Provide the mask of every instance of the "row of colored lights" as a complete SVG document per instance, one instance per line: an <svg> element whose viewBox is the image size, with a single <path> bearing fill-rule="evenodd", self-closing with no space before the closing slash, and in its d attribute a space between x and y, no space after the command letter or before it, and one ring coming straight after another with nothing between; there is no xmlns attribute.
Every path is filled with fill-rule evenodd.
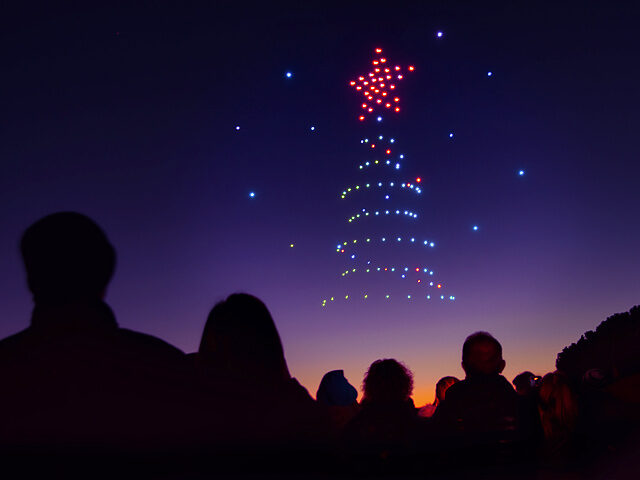
<svg viewBox="0 0 640 480"><path fill-rule="evenodd" d="M395 273L396 271L401 272L402 278L406 278L406 274L411 271L413 273L415 269L407 267L375 267L369 266L363 270L365 273L378 272L388 272ZM424 268L416 267L414 272L418 273L422 272L430 276L433 276L434 272L428 268ZM355 273L359 270L355 267L349 270L346 270L340 274L344 277L351 273ZM437 288L441 288L443 286L441 284L437 284ZM430 282L429 286L434 286L434 282ZM418 279L417 283L421 283L421 279Z"/></svg>
<svg viewBox="0 0 640 480"><path fill-rule="evenodd" d="M363 138L365 139L361 139L360 143L362 144L369 143L369 138ZM389 138L388 143L392 143L391 144L395 143L395 139L393 138ZM382 141L384 138L384 136L383 135L379 135L377 138ZM372 144L371 148L375 148L375 144Z"/></svg>
<svg viewBox="0 0 640 480"><path fill-rule="evenodd" d="M406 298L409 300L423 298L429 300L433 297L429 294L420 296L420 295L407 294ZM356 297L348 295L348 294L344 296L344 300L355 299L355 298L368 299L369 295L365 293L360 297ZM332 302L336 301L336 297L331 297L328 299L323 299L322 303L322 307L326 306L328 301ZM386 300L390 300L392 295L387 294L383 296ZM449 296L447 300L453 301L455 300L455 296ZM440 295L440 300L445 300L445 295Z"/></svg>
<svg viewBox="0 0 640 480"><path fill-rule="evenodd" d="M382 161L378 160L373 160L375 161L368 161L358 166L359 169L362 170L367 167L380 164L391 165L391 160ZM394 166L395 169L398 170L400 169L400 164L398 161ZM403 159L404 157L405 156L401 154L398 158Z"/></svg>
<svg viewBox="0 0 640 480"><path fill-rule="evenodd" d="M391 210L387 210L383 211L376 211L372 213L377 216L382 214L387 215L393 214L400 215L408 216L414 218L418 217L417 213L406 210L404 212L400 210L395 210L395 212ZM362 214L359 213L350 217L347 221L350 223L359 219L360 218L369 216L371 212L367 211L366 209L362 209Z"/></svg>
<svg viewBox="0 0 640 480"><path fill-rule="evenodd" d="M350 245L354 245L358 243L357 238L352 241L345 241L341 244L338 244L336 248L338 253L344 253L345 247ZM422 241L423 245L431 248L435 247L435 242L427 240ZM411 243L416 243L415 237L410 238L403 240ZM361 239L361 243L372 243L372 238L366 238L363 242ZM388 237L381 237L380 240L381 242L386 243ZM397 242L402 242L403 238L399 236L395 238ZM388 239L391 241L394 239ZM420 241L416 242L420 244Z"/></svg>
<svg viewBox="0 0 640 480"><path fill-rule="evenodd" d="M411 183L403 183L399 185L402 188L408 188L415 191L417 194L421 194L422 192L421 188ZM350 192L360 190L361 186L357 185L353 187L349 187L341 193L341 199L344 199ZM376 185L381 188L385 186L384 182L379 182L373 185L375 187ZM361 187L364 188L370 188L372 184L368 183ZM395 182L389 182L389 187L394 187L396 186ZM421 182L421 177L416 178L416 182Z"/></svg>

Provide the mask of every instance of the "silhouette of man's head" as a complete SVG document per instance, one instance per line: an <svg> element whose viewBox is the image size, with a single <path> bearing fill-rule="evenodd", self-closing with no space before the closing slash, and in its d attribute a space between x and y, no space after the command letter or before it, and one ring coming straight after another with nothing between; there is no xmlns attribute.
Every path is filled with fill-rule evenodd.
<svg viewBox="0 0 640 480"><path fill-rule="evenodd" d="M207 318L198 353L203 360L210 359L229 374L266 380L280 380L290 378L279 334L269 311L263 302L251 295L241 293L230 295L227 299L215 305Z"/></svg>
<svg viewBox="0 0 640 480"><path fill-rule="evenodd" d="M335 406L348 406L357 402L357 390L348 381L345 377L343 370L333 370L324 375L320 383L316 396L317 402L324 405Z"/></svg>
<svg viewBox="0 0 640 480"><path fill-rule="evenodd" d="M476 332L468 337L464 342L462 354L462 366L467 376L500 374L503 370L506 364L502 357L502 349L501 345L493 336L486 332Z"/></svg>
<svg viewBox="0 0 640 480"><path fill-rule="evenodd" d="M405 366L394 359L381 359L372 363L365 376L363 383L364 396L363 401L368 402L383 403L404 402L409 400L413 389L413 377L411 371Z"/></svg>
<svg viewBox="0 0 640 480"><path fill-rule="evenodd" d="M517 375L513 380L513 384L515 388L517 393L521 395L528 395L534 390L535 386L535 381L536 377L532 372L526 371Z"/></svg>
<svg viewBox="0 0 640 480"><path fill-rule="evenodd" d="M104 296L106 287L113 273L115 265L115 251L100 227L88 217L74 212L62 212L49 215L39 220L28 228L22 236L20 247L26 270L28 283L36 304L49 303L60 303L79 300L98 299Z"/></svg>

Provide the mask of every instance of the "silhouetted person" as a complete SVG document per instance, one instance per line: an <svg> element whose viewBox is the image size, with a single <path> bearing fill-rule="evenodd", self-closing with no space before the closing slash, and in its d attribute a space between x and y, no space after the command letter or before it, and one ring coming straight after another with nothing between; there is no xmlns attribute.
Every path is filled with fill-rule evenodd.
<svg viewBox="0 0 640 480"><path fill-rule="evenodd" d="M358 413L359 409L357 398L358 393L355 387L352 386L345 377L343 370L334 370L325 374L320 383L316 396L317 403L327 410L331 423L333 432L337 434L342 431L343 427Z"/></svg>
<svg viewBox="0 0 640 480"><path fill-rule="evenodd" d="M440 404L444 401L446 392L448 388L459 381L459 379L455 377L451 376L445 376L438 381L436 385L436 389L434 402L423 407L418 410L418 415L425 418L429 418L433 416L439 404Z"/></svg>
<svg viewBox="0 0 640 480"><path fill-rule="evenodd" d="M233 410L229 412L229 419L235 426L229 439L236 447L248 452L261 451L269 447L274 451L279 448L301 448L322 438L322 433L329 428L318 406L305 389L289 373L278 331L267 307L256 297L246 294L233 294L223 301L216 304L208 316L199 348L194 360L203 381L232 398Z"/></svg>
<svg viewBox="0 0 640 480"><path fill-rule="evenodd" d="M532 372L526 371L517 375L513 380L513 384L517 393L523 396L527 396L535 394L539 377L536 377Z"/></svg>
<svg viewBox="0 0 640 480"><path fill-rule="evenodd" d="M501 374L506 364L502 356L502 347L494 337L485 332L478 332L471 335L465 340L462 351L462 366L466 375L465 379L453 385L447 390L446 397L438 409L434 418L441 433L452 442L452 447L464 449L465 455L479 463L508 462L525 449L526 441L530 439L534 421L532 408L524 404L511 385Z"/></svg>
<svg viewBox="0 0 640 480"><path fill-rule="evenodd" d="M408 368L394 359L381 359L372 363L363 381L364 396L361 402L361 410L345 427L344 440L347 451L355 458L364 463L364 468L373 469L384 466L388 467L402 468L405 458L414 453L414 448L420 424L411 396L413 389L413 376Z"/></svg>
<svg viewBox="0 0 640 480"><path fill-rule="evenodd" d="M27 282L35 304L29 328L0 341L0 444L17 450L42 452L137 451L165 447L164 442L175 434L173 419L177 419L162 401L168 398L166 387L178 384L185 371L184 353L160 339L119 327L111 310L103 299L115 266L115 251L102 230L89 218L78 213L64 212L43 217L25 231L20 246L27 275Z"/></svg>

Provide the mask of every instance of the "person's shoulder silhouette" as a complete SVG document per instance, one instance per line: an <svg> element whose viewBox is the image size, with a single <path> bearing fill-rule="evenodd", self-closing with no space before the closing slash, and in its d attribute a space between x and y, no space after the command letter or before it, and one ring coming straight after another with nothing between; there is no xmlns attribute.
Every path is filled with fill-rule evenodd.
<svg viewBox="0 0 640 480"><path fill-rule="evenodd" d="M162 397L164 385L178 379L184 372L184 355L180 350L153 336L119 328L112 311L103 299L115 267L115 250L100 227L88 217L74 212L61 212L44 217L25 230L20 246L29 288L33 294L34 306L30 325L24 330L0 341L0 381L3 387L0 403L1 422L5 427L0 435L0 443L27 447L38 445L60 448L101 444L122 449L153 436L163 424L151 415Z"/></svg>

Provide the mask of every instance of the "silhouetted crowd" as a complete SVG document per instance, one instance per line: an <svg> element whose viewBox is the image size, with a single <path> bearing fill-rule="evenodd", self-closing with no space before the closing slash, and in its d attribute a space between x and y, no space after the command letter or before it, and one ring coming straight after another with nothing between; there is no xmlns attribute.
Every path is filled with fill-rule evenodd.
<svg viewBox="0 0 640 480"><path fill-rule="evenodd" d="M25 230L20 246L34 305L30 326L0 342L0 467L38 476L197 478L219 474L276 474L339 477L355 475L388 476L543 478L639 478L640 370L640 309L636 307L601 330L596 354L584 343L567 348L558 358L573 367L539 376L524 371L510 383L501 373L505 367L501 344L487 332L472 333L462 345L463 380L448 375L437 382L435 403L417 408L412 401L413 377L409 368L393 358L373 361L363 379L363 400L339 369L325 374L314 399L289 372L278 332L266 305L249 294L234 294L213 307L206 321L198 351L189 355L156 337L122 328L103 299L115 266L116 252L99 226L82 214L65 212L49 215ZM624 336L611 326L624 325Z"/></svg>

